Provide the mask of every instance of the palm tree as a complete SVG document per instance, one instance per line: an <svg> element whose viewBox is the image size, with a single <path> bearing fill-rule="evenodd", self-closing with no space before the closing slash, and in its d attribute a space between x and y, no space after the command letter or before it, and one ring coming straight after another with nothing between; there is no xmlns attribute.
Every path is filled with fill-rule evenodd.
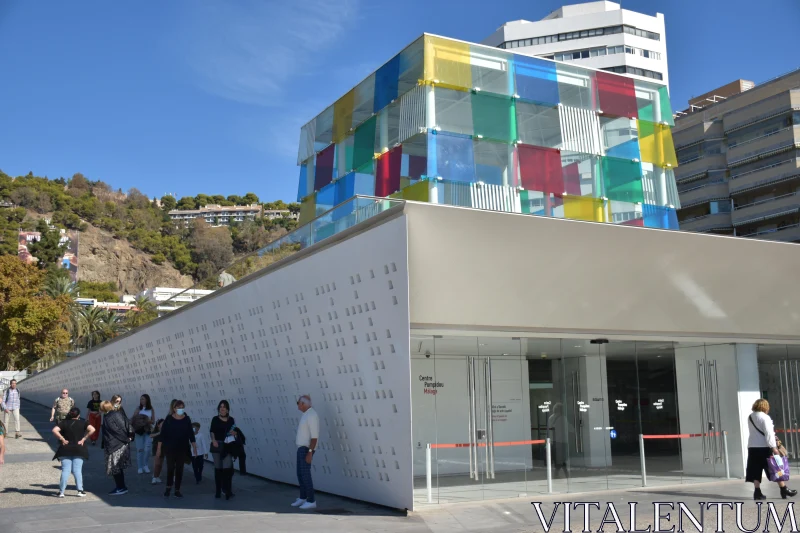
<svg viewBox="0 0 800 533"><path fill-rule="evenodd" d="M108 338L107 333L107 311L98 307L91 307L87 308L82 308L80 312L80 328L79 343L83 348L88 350L104 341Z"/></svg>
<svg viewBox="0 0 800 533"><path fill-rule="evenodd" d="M104 334L105 336L104 341L115 337L127 331L128 329L123 320L119 315L108 310L106 310L102 318L105 329Z"/></svg>
<svg viewBox="0 0 800 533"><path fill-rule="evenodd" d="M127 312L125 319L125 324L128 328L133 329L149 322L158 316L156 305L146 297L141 295L135 298L134 302L135 308Z"/></svg>
<svg viewBox="0 0 800 533"><path fill-rule="evenodd" d="M78 296L78 288L77 284L71 281L69 277L60 277L50 279L45 286L45 293L50 297L55 299L65 295L70 300L66 310L68 314L68 319L64 324L71 337L71 342L75 345L81 333L81 314L83 307L75 300Z"/></svg>

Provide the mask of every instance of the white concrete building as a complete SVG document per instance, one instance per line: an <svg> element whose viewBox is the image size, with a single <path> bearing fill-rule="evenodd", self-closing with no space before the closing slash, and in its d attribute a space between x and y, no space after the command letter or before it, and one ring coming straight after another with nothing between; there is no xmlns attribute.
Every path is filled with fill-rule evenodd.
<svg viewBox="0 0 800 533"><path fill-rule="evenodd" d="M138 296L143 296L156 303L159 315L166 313L184 305L190 303L214 292L213 290L191 289L160 287L155 287L141 292Z"/></svg>
<svg viewBox="0 0 800 533"><path fill-rule="evenodd" d="M200 218L210 225L215 226L230 225L232 221L240 223L246 220L255 220L261 218L263 210L262 206L258 204L254 204L243 206L224 206L213 204L208 204L197 209L189 210L172 210L168 213L171 219L178 224L182 224L187 227L191 221Z"/></svg>
<svg viewBox="0 0 800 533"><path fill-rule="evenodd" d="M598 1L565 6L551 13L539 21L520 20L507 22L481 43L484 44L559 61L574 62L579 66L605 70L625 74L638 79L654 80L668 85L668 71L664 15L660 13L651 16L623 9L618 2Z"/></svg>

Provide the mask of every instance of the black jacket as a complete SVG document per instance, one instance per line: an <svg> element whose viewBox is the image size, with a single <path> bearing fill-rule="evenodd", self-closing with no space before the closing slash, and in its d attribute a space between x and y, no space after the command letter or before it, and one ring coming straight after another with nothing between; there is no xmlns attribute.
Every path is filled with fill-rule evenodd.
<svg viewBox="0 0 800 533"><path fill-rule="evenodd" d="M129 420L122 410L109 411L103 418L102 427L102 445L109 453L113 453L124 446L129 445L133 431Z"/></svg>

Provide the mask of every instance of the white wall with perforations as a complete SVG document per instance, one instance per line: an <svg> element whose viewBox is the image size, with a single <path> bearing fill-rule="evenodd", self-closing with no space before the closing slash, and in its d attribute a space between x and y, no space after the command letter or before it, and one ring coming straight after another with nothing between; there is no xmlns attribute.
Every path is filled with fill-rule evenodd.
<svg viewBox="0 0 800 533"><path fill-rule="evenodd" d="M295 484L295 432L300 413L295 405L298 396L308 392L320 417L320 440L312 469L315 489L398 508L412 508L412 469L407 238L406 216L400 216L263 276L216 295L126 337L25 380L19 385L28 399L50 406L62 387L68 387L79 408L87 404L92 390L99 389L104 400L115 394L123 395L126 412L132 414L142 393L150 393L158 417L163 417L172 398L180 398L187 402L187 413L207 430L220 398L230 400L233 415L247 437L248 471L266 478Z"/></svg>

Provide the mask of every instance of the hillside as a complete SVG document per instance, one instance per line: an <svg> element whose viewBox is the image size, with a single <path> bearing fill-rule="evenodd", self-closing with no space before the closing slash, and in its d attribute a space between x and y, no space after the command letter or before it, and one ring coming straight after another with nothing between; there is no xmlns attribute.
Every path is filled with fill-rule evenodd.
<svg viewBox="0 0 800 533"><path fill-rule="evenodd" d="M134 295L147 288L161 286L187 288L193 285L192 277L181 273L168 263L158 265L153 262L149 254L135 249L126 240L116 239L108 232L88 225L85 231L80 231L79 238L78 255L80 262L80 280L88 282L114 282L121 293Z"/></svg>
<svg viewBox="0 0 800 533"><path fill-rule="evenodd" d="M40 267L56 266L64 252L59 250L59 230L79 231L78 280L90 282L113 282L120 293L134 294L146 287L161 285L184 287L213 276L235 259L252 252L296 227L296 221L287 216L270 219L248 220L214 228L201 220L194 220L187 225L177 224L168 216L171 209L194 209L211 204L230 206L261 204L264 208L299 212L299 204L286 204L281 201L262 203L254 193L227 196L202 194L178 199L171 196L150 199L135 188L114 191L106 182L89 180L80 173L69 179L52 179L32 175L12 177L0 172L0 255L17 255L18 231L40 231L43 240L29 247L34 256L41 260ZM55 232L43 225L42 218L48 219Z"/></svg>

